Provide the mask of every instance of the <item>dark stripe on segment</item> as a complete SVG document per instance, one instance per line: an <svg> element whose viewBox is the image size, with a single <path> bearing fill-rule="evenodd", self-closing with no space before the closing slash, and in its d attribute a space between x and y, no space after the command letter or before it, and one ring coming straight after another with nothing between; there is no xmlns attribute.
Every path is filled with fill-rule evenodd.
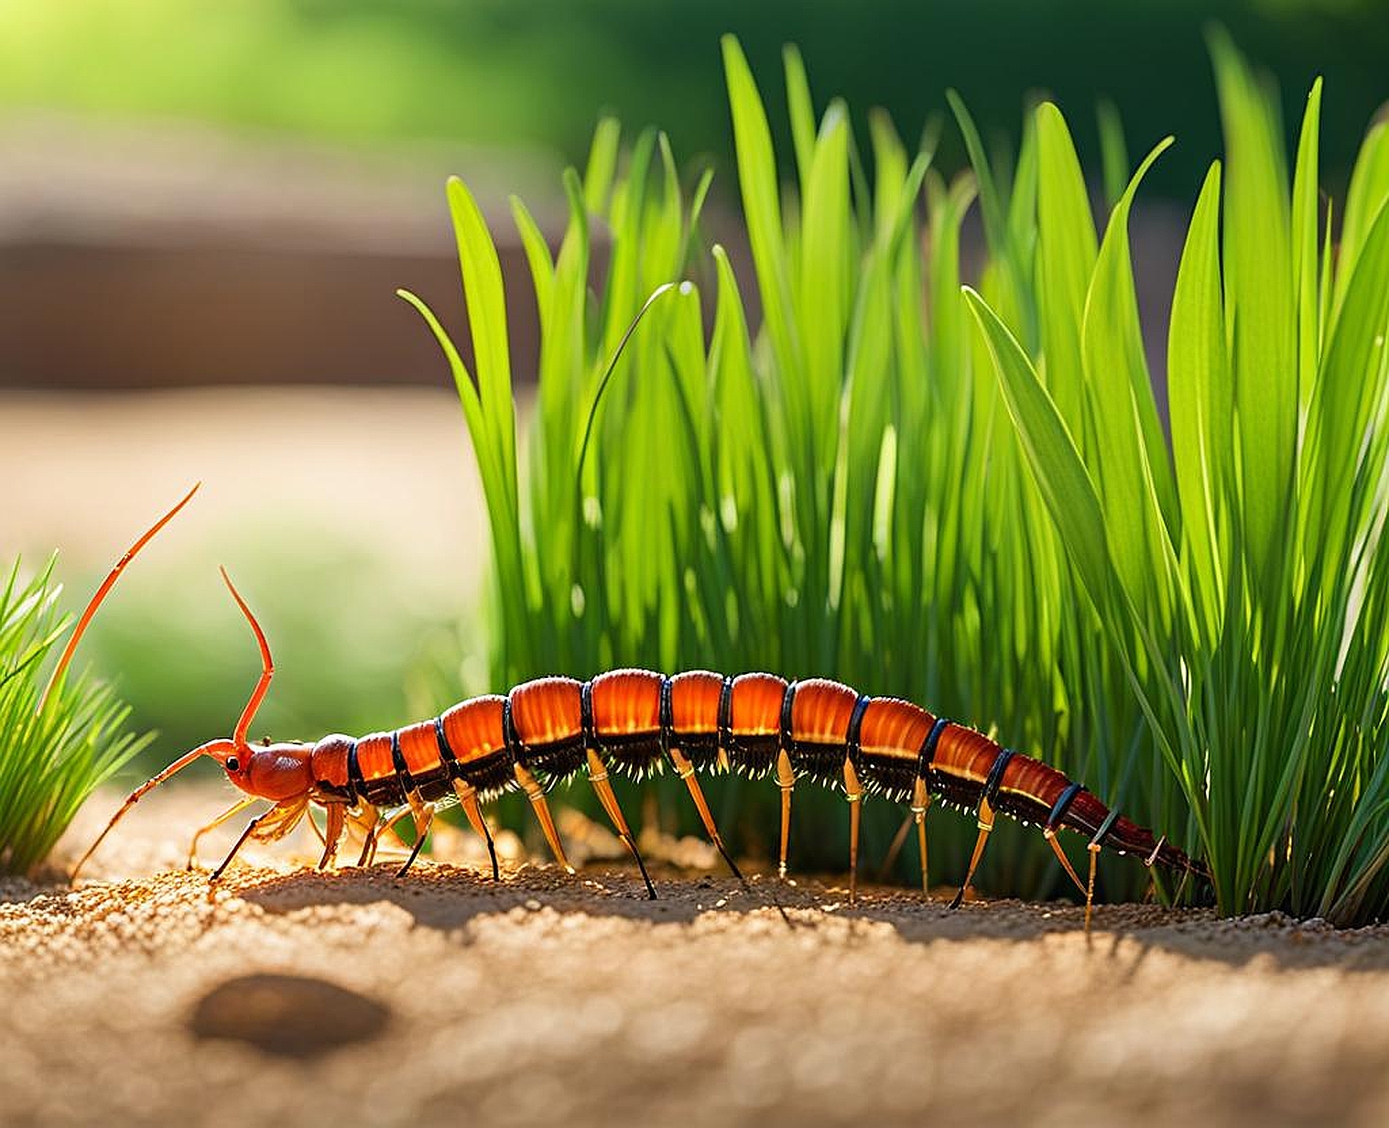
<svg viewBox="0 0 1389 1128"><path fill-rule="evenodd" d="M660 738L662 751L668 754L670 749L674 744L673 736L674 724L672 693L672 678L668 675L662 675L659 706L659 718Z"/></svg>
<svg viewBox="0 0 1389 1128"><path fill-rule="evenodd" d="M725 676L722 686L718 714L718 728L719 746L727 753L732 747L732 698L733 676Z"/></svg>
<svg viewBox="0 0 1389 1128"><path fill-rule="evenodd" d="M358 759L358 742L354 738L348 751L347 762L349 785L352 795L352 800L355 804L359 798L365 796L366 787Z"/></svg>
<svg viewBox="0 0 1389 1128"><path fill-rule="evenodd" d="M505 752L512 761L519 763L518 750L520 743L513 718L511 698L509 692L503 700L502 711L502 728Z"/></svg>
<svg viewBox="0 0 1389 1128"><path fill-rule="evenodd" d="M849 760L857 769L860 765L861 753L860 741L861 732L864 716L873 699L870 695L861 694L856 703L849 722L845 738L846 755Z"/></svg>
<svg viewBox="0 0 1389 1128"><path fill-rule="evenodd" d="M780 748L790 754L794 744L793 717L794 704L798 683L794 681L789 681L784 693L780 717Z"/></svg>
<svg viewBox="0 0 1389 1128"><path fill-rule="evenodd" d="M583 682L580 687L580 714L581 734L584 750L596 750L598 746L595 729L592 696L592 678Z"/></svg>
<svg viewBox="0 0 1389 1128"><path fill-rule="evenodd" d="M391 735L391 751L394 769L400 778L400 783L406 792L418 789L409 770L401 748L399 730L394 730Z"/></svg>
<svg viewBox="0 0 1389 1128"><path fill-rule="evenodd" d="M923 742L919 755L918 775L929 780L929 773L931 772L937 746L944 729L949 726L952 722L946 718L942 717L937 719Z"/></svg>
<svg viewBox="0 0 1389 1128"><path fill-rule="evenodd" d="M994 803L1007 765L1013 758L1015 752L1001 748L987 777L981 793L980 802Z"/></svg>
<svg viewBox="0 0 1389 1128"><path fill-rule="evenodd" d="M1085 788L1080 783L1071 783L1062 793L1052 808L1046 822L1046 828L1053 831L1059 827L1070 806L1076 797Z"/></svg>
<svg viewBox="0 0 1389 1128"><path fill-rule="evenodd" d="M1117 808L1108 813L1091 841L1090 845L1095 846L1103 846L1103 841L1113 827L1119 816Z"/></svg>
<svg viewBox="0 0 1389 1128"><path fill-rule="evenodd" d="M434 724L435 735L441 761L449 768L451 775L453 772L453 766L457 761L457 757L445 732L442 715L435 719Z"/></svg>

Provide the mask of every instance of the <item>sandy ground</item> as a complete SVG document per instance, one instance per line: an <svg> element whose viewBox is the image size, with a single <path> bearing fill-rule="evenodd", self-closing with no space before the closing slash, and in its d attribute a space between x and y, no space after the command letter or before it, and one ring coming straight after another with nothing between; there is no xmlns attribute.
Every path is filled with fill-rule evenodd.
<svg viewBox="0 0 1389 1128"><path fill-rule="evenodd" d="M423 862L404 880L389 865L317 875L303 866L310 838L252 850L211 900L205 875L175 870L190 832L224 797L196 787L152 794L104 845L79 889L10 880L0 884L0 1120L7 1124L682 1124L1100 1124L1386 1124L1389 1113L1389 928L1345 933L1272 915L1230 922L1141 906L1102 906L1089 942L1073 906L976 901L955 912L903 889L871 888L855 908L833 881L755 881L748 891L718 872L658 870L661 900L648 902L632 869L593 861L573 880L549 866L509 863L498 886L469 863L471 842L444 837L440 854L466 863ZM109 793L89 803L57 856L72 858L117 803Z"/></svg>

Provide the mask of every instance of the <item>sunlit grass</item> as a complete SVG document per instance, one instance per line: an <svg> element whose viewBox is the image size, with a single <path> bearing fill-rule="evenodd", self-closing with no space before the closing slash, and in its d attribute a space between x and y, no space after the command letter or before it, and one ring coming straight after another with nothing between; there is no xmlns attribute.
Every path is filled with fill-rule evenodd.
<svg viewBox="0 0 1389 1128"><path fill-rule="evenodd" d="M1152 814L1165 827L1184 805L1196 824L1191 843L1212 867L1218 904L1228 913L1278 906L1347 923L1382 917L1389 904L1389 759L1384 756L1389 646L1385 615L1389 581L1381 540L1386 512L1386 332L1389 326L1389 133L1382 124L1368 133L1334 248L1316 180L1321 84L1309 96L1290 183L1274 106L1230 48L1217 40L1216 60L1227 139L1227 161L1211 167L1189 228L1170 319L1168 378L1172 447L1158 429L1132 295L1123 200L1112 216L1085 289L1080 352L1063 358L1029 350L1018 335L1024 326L970 295L1037 478L1114 654L1122 661L1181 799ZM1041 108L1037 125L1061 159L1070 151L1064 123L1054 107ZM1072 242L1088 218L1072 207L1069 226L1040 227L1039 242ZM1056 174L1043 167L1043 194Z"/></svg>
<svg viewBox="0 0 1389 1128"><path fill-rule="evenodd" d="M599 127L586 173L569 176L570 224L554 257L519 200L512 207L530 262L542 330L537 416L520 466L500 271L491 235L466 187L450 183L477 379L423 306L453 369L484 482L493 532L496 685L558 670L581 677L620 664L822 674L919 701L1054 764L1211 864L1224 912L1278 906L1352 922L1382 915L1389 900L1389 768L1385 768L1386 576L1379 544L1385 512L1384 338L1389 298L1389 160L1383 127L1368 136L1334 255L1319 209L1316 170L1319 88L1313 91L1290 189L1274 110L1229 47L1216 46L1229 161L1208 178L1190 227L1169 330L1170 448L1153 397L1136 306L1126 228L1136 191L1160 144L1122 188L1123 142L1112 120L1106 128L1106 178L1114 208L1100 238L1069 129L1054 105L1035 110L1007 176L992 165L961 101L950 99L976 172L947 184L932 172L930 137L916 153L878 116L863 147L837 101L818 116L797 54L785 56L795 183L782 185L762 98L736 42L724 41L739 183L756 278L739 278L722 248L703 254L697 224L710 177L683 180L663 135L639 134L623 161L615 122ZM999 841L982 882L1000 891L1038 892L1057 872L1035 832ZM823 866L842 861L842 801L828 796L796 823L801 855ZM579 453L599 384L636 312L659 285L685 279L653 304L619 361L582 468ZM975 289L961 297L960 229L977 196L990 252ZM753 841L770 837L769 799L730 786L721 813ZM1142 868L1122 861L1108 869L1111 896L1141 891ZM971 824L933 816L950 867ZM592 269L590 226L602 221L611 244L606 271ZM870 851L891 829L890 815L870 833ZM762 323L746 313L755 286Z"/></svg>
<svg viewBox="0 0 1389 1128"><path fill-rule="evenodd" d="M44 861L84 800L149 741L126 730L129 711L108 685L85 675L59 677L45 699L44 694L55 655L71 624L58 610L52 562L33 579L22 580L18 561L7 571L0 589L0 873L29 874Z"/></svg>

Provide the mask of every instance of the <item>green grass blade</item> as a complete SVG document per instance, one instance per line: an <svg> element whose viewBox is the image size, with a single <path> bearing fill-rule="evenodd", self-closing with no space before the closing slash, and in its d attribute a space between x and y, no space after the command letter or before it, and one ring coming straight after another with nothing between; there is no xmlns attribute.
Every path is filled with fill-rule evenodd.
<svg viewBox="0 0 1389 1128"><path fill-rule="evenodd" d="M1183 542L1193 573L1193 584L1207 639L1215 636L1226 604L1225 582L1227 562L1221 548L1229 498L1224 493L1233 479L1228 437L1233 433L1232 402L1221 289L1219 230L1221 168L1216 162L1208 173L1193 214L1179 268L1172 304L1168 348L1168 399L1176 480L1183 520Z"/></svg>

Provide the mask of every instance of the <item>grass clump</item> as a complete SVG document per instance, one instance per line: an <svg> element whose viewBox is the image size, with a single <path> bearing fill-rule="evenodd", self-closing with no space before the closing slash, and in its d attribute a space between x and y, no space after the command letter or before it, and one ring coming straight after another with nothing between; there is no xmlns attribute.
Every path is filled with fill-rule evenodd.
<svg viewBox="0 0 1389 1128"><path fill-rule="evenodd" d="M1389 557L1379 551L1388 504L1385 334L1389 327L1389 143L1382 125L1367 136L1334 249L1316 184L1320 87L1313 88L1290 187L1275 108L1228 45L1215 46L1229 161L1208 176L1191 223L1169 327L1169 441L1153 394L1134 293L1126 224L1140 183L1165 141L1123 186L1124 142L1111 122L1104 162L1113 210L1098 233L1079 159L1060 110L1039 106L1008 169L989 159L963 104L950 99L975 171L948 184L931 170L932 131L913 153L883 116L872 117L864 151L840 102L817 117L799 56L786 53L786 91L797 176L782 186L763 101L736 42L724 44L741 194L761 311L760 330L749 326L747 290L722 247L703 258L696 235L710 174L687 190L663 135L640 134L621 173L617 124L600 125L585 175L569 174L570 222L555 257L518 200L512 209L530 260L543 337L535 418L528 446L518 445L500 272L491 235L465 186L449 184L477 368L475 381L435 317L421 305L453 368L487 493L495 570L493 677L499 686L558 669L581 677L620 663L825 675L920 701L1054 764L1211 865L1217 902L1226 913L1278 907L1348 923L1381 917L1389 906L1388 631ZM1057 873L1036 833L1017 833L991 846L980 884L1019 893L1043 893ZM843 803L830 795L808 812L797 795L802 862L841 865ZM977 197L989 250L973 289L961 291L960 226ZM731 784L720 817L771 828L772 816ZM960 866L968 822L933 819L948 866ZM1105 871L1108 896L1137 894L1143 870L1123 861ZM612 363L617 374L593 421L592 452L583 460L591 407ZM593 270L591 225L609 232L607 272ZM656 299L617 362L618 345L656 288L683 279ZM890 834L891 821L865 823L870 851Z"/></svg>
<svg viewBox="0 0 1389 1128"><path fill-rule="evenodd" d="M1226 913L1277 907L1347 923L1377 919L1389 908L1389 714L1388 555L1381 546L1388 505L1385 335L1389 326L1389 135L1382 123L1369 131L1350 187L1338 246L1333 245L1331 215L1322 216L1317 170L1321 85L1310 93L1290 179L1275 107L1228 44L1217 40L1215 54L1229 157L1210 168L1187 233L1169 327L1168 395L1171 447L1160 430L1139 335L1125 229L1128 206L1146 163L1113 213L1084 282L1079 352L1030 354L1018 333L1026 327L976 294L969 297L1051 516L1104 627L1107 646L1121 661L1169 772L1181 790L1166 814L1190 810L1196 845L1212 867L1217 903ZM1064 123L1054 107L1042 107L1036 122L1049 159L1040 182L1044 197L1077 173ZM1038 230L1041 242L1074 240L1089 218L1073 205Z"/></svg>
<svg viewBox="0 0 1389 1128"><path fill-rule="evenodd" d="M976 349L960 294L959 231L977 190L970 176L948 184L931 170L932 130L912 153L882 114L870 119L871 186L846 106L834 102L817 122L807 77L794 50L785 57L798 186L783 192L763 101L736 43L725 43L741 187L764 322L758 336L749 327L743 286L722 246L703 259L696 236L710 178L706 170L687 192L664 135L639 134L621 174L617 123L600 125L585 174L569 174L570 225L554 258L521 202L512 209L530 260L543 337L535 418L521 474L499 267L492 239L466 187L449 184L477 369L476 382L433 315L421 306L454 368L491 513L495 592L494 681L499 687L558 669L580 677L629 662L659 668L772 669L794 677L835 676L870 692L903 695L980 726L1087 779L1111 797L1122 790L1123 763L1091 754L1103 742L1129 749L1140 739L1142 715L1129 697L1097 720L1069 706L1068 684L1108 678L1093 616L1063 611L1073 601L1065 553L1041 510L993 378L976 378ZM842 866L844 802L809 788L797 796L795 847L802 865ZM1001 828L981 879L1035 893L1047 890L1056 873L1028 835ZM764 848L775 823L772 789L741 790L730 781L720 811L747 849ZM625 333L655 289L685 279L653 302L628 343L594 421L589 457L579 466L592 405ZM948 816L939 821L932 856L962 867L973 825ZM869 803L865 825L868 850L884 849L899 814ZM993 292L1025 300L1006 259L987 267ZM610 244L607 273L594 278L591 227L602 222Z"/></svg>
<svg viewBox="0 0 1389 1128"><path fill-rule="evenodd" d="M129 710L109 685L84 674L74 677L59 676L47 690L53 656L72 622L57 609L60 588L53 580L53 560L37 576L23 581L18 561L10 568L0 596L0 873L23 875L34 872L44 861L86 798L151 740L126 731Z"/></svg>

